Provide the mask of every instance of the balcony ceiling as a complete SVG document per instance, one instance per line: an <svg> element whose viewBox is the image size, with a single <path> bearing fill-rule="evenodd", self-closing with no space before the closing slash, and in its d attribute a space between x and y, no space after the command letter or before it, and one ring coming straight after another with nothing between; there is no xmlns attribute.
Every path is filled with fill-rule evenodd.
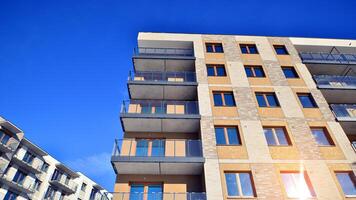
<svg viewBox="0 0 356 200"><path fill-rule="evenodd" d="M326 100L329 104L335 103L336 104L355 104L356 102L356 88L352 89L336 89L330 88L326 89L320 88L323 95Z"/></svg>
<svg viewBox="0 0 356 200"><path fill-rule="evenodd" d="M308 64L306 65L312 75L334 75L341 76L345 75L352 76L356 76L356 65L343 65L339 64L335 65L331 64Z"/></svg>

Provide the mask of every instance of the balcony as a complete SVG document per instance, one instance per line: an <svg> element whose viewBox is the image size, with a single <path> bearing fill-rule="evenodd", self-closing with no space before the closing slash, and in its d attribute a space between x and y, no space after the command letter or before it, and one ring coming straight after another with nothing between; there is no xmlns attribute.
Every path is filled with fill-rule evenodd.
<svg viewBox="0 0 356 200"><path fill-rule="evenodd" d="M347 134L352 135L356 133L355 131L356 129L356 104L332 104L330 105L335 116L338 121L339 121L343 128L346 133Z"/></svg>
<svg viewBox="0 0 356 200"><path fill-rule="evenodd" d="M16 153L11 160L22 168L20 169L26 170L28 172L36 174L42 173L41 169L41 165L37 162L33 162L35 161L33 160L30 162L28 162L20 158L19 157Z"/></svg>
<svg viewBox="0 0 356 200"><path fill-rule="evenodd" d="M191 43L187 43L180 47L175 47L173 46L168 48L150 47L141 47L135 48L133 58L133 62L135 71L190 71L194 70L195 59L194 55L194 51Z"/></svg>
<svg viewBox="0 0 356 200"><path fill-rule="evenodd" d="M4 174L0 175L0 182L8 186L14 190L18 191L19 193L23 193L29 196L35 192L35 188L33 184L29 182L28 178L26 178L21 182L19 182L19 183L12 180L12 177L7 176L7 174Z"/></svg>
<svg viewBox="0 0 356 200"><path fill-rule="evenodd" d="M196 76L194 72L163 72L141 71L134 72L130 72L128 80L128 87L130 98L137 99L161 99L188 100L192 100L196 99L197 95L197 87Z"/></svg>
<svg viewBox="0 0 356 200"><path fill-rule="evenodd" d="M178 140L164 139L166 140L158 139L124 139L120 140L115 140L113 155L111 160L115 170L119 174L181 174L194 175L201 174L202 172L204 161L201 142L200 140Z"/></svg>
<svg viewBox="0 0 356 200"><path fill-rule="evenodd" d="M318 76L314 76L314 79L319 88L322 92L324 96L329 103L356 103L356 101L354 97L356 96L356 76L338 76L320 75L316 75Z"/></svg>
<svg viewBox="0 0 356 200"><path fill-rule="evenodd" d="M322 53L306 52L301 52L300 55L301 58L303 63L308 64L330 64L355 65L356 63L356 54L344 54L326 53L320 52Z"/></svg>
<svg viewBox="0 0 356 200"><path fill-rule="evenodd" d="M9 163L9 160L5 159L4 157L0 156L0 176L4 173Z"/></svg>
<svg viewBox="0 0 356 200"><path fill-rule="evenodd" d="M160 101L138 100L129 100L123 102L120 116L123 129L126 132L164 132L168 133L172 132L179 133L195 133L199 131L200 127L200 118L198 106L198 102L194 101Z"/></svg>
<svg viewBox="0 0 356 200"><path fill-rule="evenodd" d="M52 180L51 178L50 183L58 188L60 188L64 193L68 194L72 194L76 192L77 188L78 187L76 183L62 175L63 176L52 177Z"/></svg>
<svg viewBox="0 0 356 200"><path fill-rule="evenodd" d="M12 152L16 150L16 145L17 147L18 142L9 135L4 132L4 131L0 129L0 151L4 153L7 153ZM1 129L1 125L0 127Z"/></svg>
<svg viewBox="0 0 356 200"><path fill-rule="evenodd" d="M137 192L133 193L127 192L113 192L115 193L111 193L113 197L112 200L133 200L131 199L138 200L145 200L143 199L152 200L207 200L206 193L202 192L197 192L177 193L165 193L167 192L159 193L160 192L154 193L141 193Z"/></svg>
<svg viewBox="0 0 356 200"><path fill-rule="evenodd" d="M14 152L13 151L17 149L14 147L15 146L8 143L10 142L0 141L0 151L4 153ZM12 144L14 144L13 142Z"/></svg>

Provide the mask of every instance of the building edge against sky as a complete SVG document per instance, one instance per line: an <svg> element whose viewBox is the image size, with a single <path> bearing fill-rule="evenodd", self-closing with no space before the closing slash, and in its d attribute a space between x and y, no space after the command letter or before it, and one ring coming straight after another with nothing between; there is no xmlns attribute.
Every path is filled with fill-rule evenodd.
<svg viewBox="0 0 356 200"><path fill-rule="evenodd" d="M134 70L130 73L127 85L130 99L123 101L120 118L124 133L123 138L116 141L111 161L117 176L113 194L115 199L201 199L216 200L233 198L274 199L312 198L317 199L356 199L354 166L356 155L353 147L356 140L356 40L225 35L156 33L143 32L138 34L138 45L132 58Z"/></svg>
<svg viewBox="0 0 356 200"><path fill-rule="evenodd" d="M79 172L75 172L54 158L45 151L24 137L23 131L4 118L0 117L0 181L1 185L0 192L0 199L12 200L13 199L31 199L35 200L39 199L62 200L107 200L111 199L106 190L86 176Z"/></svg>

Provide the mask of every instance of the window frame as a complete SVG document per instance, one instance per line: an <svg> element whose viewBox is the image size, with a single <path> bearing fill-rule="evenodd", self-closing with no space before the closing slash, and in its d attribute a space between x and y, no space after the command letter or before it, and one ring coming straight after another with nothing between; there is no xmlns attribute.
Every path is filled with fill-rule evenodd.
<svg viewBox="0 0 356 200"><path fill-rule="evenodd" d="M206 53L224 53L223 43L222 45L222 43L214 42L207 42L205 43ZM216 46L221 46L222 51L221 52L217 52L216 50ZM212 51L208 51L208 46L210 45L212 49Z"/></svg>
<svg viewBox="0 0 356 200"><path fill-rule="evenodd" d="M281 66L283 73L286 79L299 79L300 77L297 71L294 66ZM294 77L287 77L285 73L284 69L291 69L292 73L296 76Z"/></svg>
<svg viewBox="0 0 356 200"><path fill-rule="evenodd" d="M256 195L256 190L252 173L251 171L224 171L225 184L226 188L226 194L228 198L254 198L258 195ZM250 183L252 188L252 196L244 195L242 191L243 191L241 182L239 174L249 174ZM237 188L235 189L237 190L239 195L237 196L233 196L229 195L228 190L228 183L226 178L226 174L234 174L236 179Z"/></svg>
<svg viewBox="0 0 356 200"><path fill-rule="evenodd" d="M236 107L236 104L234 94L232 91L212 91L213 97L213 102L215 107ZM233 98L232 97L233 103L233 105L226 105L225 96L225 94L231 94ZM223 105L217 105L215 104L215 100L214 95L217 95L215 94L220 95L221 100L222 104Z"/></svg>
<svg viewBox="0 0 356 200"><path fill-rule="evenodd" d="M277 45L273 45L275 52L277 55L290 55L288 50L287 49L285 45L281 44L275 44ZM282 49L286 52L282 54L278 53L277 48L284 48Z"/></svg>
<svg viewBox="0 0 356 200"><path fill-rule="evenodd" d="M281 107L277 96L275 93L276 92L255 92L255 96L257 103L260 108L279 108ZM276 102L276 106L271 106L269 101L268 100L267 96L272 94L274 97ZM261 106L258 100L257 95L262 95L263 98L266 103L266 106Z"/></svg>
<svg viewBox="0 0 356 200"><path fill-rule="evenodd" d="M297 92L296 94L298 98L299 102L303 109L309 109L318 108L318 106L312 94L310 93L302 93L304 92L299 93ZM305 107L302 102L300 98L300 96L308 96L311 101L311 102L313 106L311 107Z"/></svg>
<svg viewBox="0 0 356 200"><path fill-rule="evenodd" d="M329 131L328 131L326 127L310 127L310 130L314 139L318 146L323 147L329 147L336 146L331 136ZM319 144L316 139L314 135L313 130L317 130L315 129L322 130L323 132L323 133L329 144L330 145L327 145Z"/></svg>
<svg viewBox="0 0 356 200"><path fill-rule="evenodd" d="M9 132L1 127L0 128L0 143L4 145L7 145L9 142L12 136ZM4 141L5 139L5 143Z"/></svg>
<svg viewBox="0 0 356 200"><path fill-rule="evenodd" d="M166 157L166 153L165 152L167 147L166 146L166 139L164 138L135 138L135 156L140 157ZM146 155L137 155L137 153L138 145L137 147L138 141L143 141L143 140L147 142ZM163 144L164 145L160 147L161 151L163 148L163 153L160 155L152 155L154 154L153 143L156 140L161 141Z"/></svg>
<svg viewBox="0 0 356 200"><path fill-rule="evenodd" d="M228 126L216 125L215 127L214 125L215 137L216 135L216 128L222 128L224 132L224 134L225 144L218 144L216 140L216 146L241 146L243 145L242 142L239 128L237 127L239 126ZM234 144L230 144L228 132L228 128L234 128L236 130L237 138L239 142L240 143Z"/></svg>
<svg viewBox="0 0 356 200"><path fill-rule="evenodd" d="M356 185L356 177L353 171L344 171L336 170L338 171L334 171L335 176L340 187L344 196L348 198L355 198L356 196L356 195L349 195L345 194L344 190L338 178L337 174L348 174L352 182Z"/></svg>
<svg viewBox="0 0 356 200"><path fill-rule="evenodd" d="M262 66L260 65L244 65L244 67L247 78L266 78L266 74ZM263 76L256 76L256 71L254 70L258 68L261 69L261 70L263 74ZM246 73L246 68L249 68L251 71L253 76L248 76L247 71Z"/></svg>
<svg viewBox="0 0 356 200"><path fill-rule="evenodd" d="M253 54L258 55L259 53L259 51L256 44L251 44L241 43L240 45L239 43L240 50L242 54ZM251 53L251 52L250 48L253 47L256 49L256 53ZM242 48L246 48L247 53L244 53L242 49Z"/></svg>
<svg viewBox="0 0 356 200"><path fill-rule="evenodd" d="M227 77L227 74L226 69L224 64L206 64L207 70L207 76L210 77ZM222 76L218 75L218 68L222 68L224 71L224 75ZM213 68L214 72L214 75L209 75L208 70L208 68Z"/></svg>
<svg viewBox="0 0 356 200"><path fill-rule="evenodd" d="M315 192L310 179L307 173L308 172L304 170L303 173L304 181L305 183L308 188L309 192L311 196L306 198L315 198L316 196ZM298 171L280 171L280 176L284 189L285 192L288 198L301 198L299 197L289 196L286 185L283 179L282 174L299 174L302 172ZM295 178L293 177L292 177L293 179Z"/></svg>
<svg viewBox="0 0 356 200"><path fill-rule="evenodd" d="M264 135L268 146L277 147L288 147L293 145L291 141L290 137L287 130L285 126L263 126ZM273 137L276 144L275 145L271 144L268 144L268 141L266 137L265 130L266 129L271 129L272 131ZM282 129L287 142L287 145L281 144L280 143L279 139L277 135L276 129Z"/></svg>

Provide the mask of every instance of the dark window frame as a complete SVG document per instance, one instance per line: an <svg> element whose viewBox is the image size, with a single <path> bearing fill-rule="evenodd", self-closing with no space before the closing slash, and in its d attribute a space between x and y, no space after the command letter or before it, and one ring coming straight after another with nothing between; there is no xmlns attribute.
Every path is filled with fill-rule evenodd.
<svg viewBox="0 0 356 200"><path fill-rule="evenodd" d="M300 77L296 69L294 68L296 67L290 66L281 66L283 73L285 77L285 78L290 79L299 79ZM295 77L287 77L287 76L284 70L286 69L290 69L292 72L294 76Z"/></svg>
<svg viewBox="0 0 356 200"><path fill-rule="evenodd" d="M330 147L335 146L335 144L331 136L329 131L328 131L326 127L313 126L311 127L310 128L310 129L314 139L318 146L323 147ZM322 130L324 135L326 138L329 144L330 145L327 145L319 144L314 136L313 131L314 130Z"/></svg>
<svg viewBox="0 0 356 200"><path fill-rule="evenodd" d="M242 143L240 131L238 127L239 126L226 126L216 125L218 126L214 126L215 135L216 137L216 128L222 128L224 130L224 134L225 144L218 144L216 140L216 145L219 146L240 146L244 145ZM237 138L239 142L240 143L234 144L230 144L228 132L227 128L234 128L236 130Z"/></svg>
<svg viewBox="0 0 356 200"><path fill-rule="evenodd" d="M266 78L266 74L262 66L260 65L245 65L244 67L246 75L249 78ZM257 76L256 73L256 69L261 69L261 71L263 75L264 76ZM246 69L250 69L252 73L253 76L248 76L247 71L246 73Z"/></svg>
<svg viewBox="0 0 356 200"><path fill-rule="evenodd" d="M349 170L343 171L345 170L337 170L335 171L334 172L335 176L340 187L343 193L346 198L350 197L354 197L354 195L345 194L344 188L343 187L338 178L337 174L348 174L348 175L353 183L354 183L355 186L356 184L356 177L353 171Z"/></svg>
<svg viewBox="0 0 356 200"><path fill-rule="evenodd" d="M276 92L255 92L255 95L258 106L262 108L280 108L280 104L278 99L275 93ZM269 95L273 95L276 103L276 106L271 106L271 105L267 97ZM257 96L259 95L263 95L261 96L263 97L266 104L266 106L261 106L259 101L258 100Z"/></svg>
<svg viewBox="0 0 356 200"><path fill-rule="evenodd" d="M214 75L209 75L209 71L208 74L208 76L211 77L226 77L227 75L226 69L224 64L206 64L207 68L208 71L208 68L213 68L214 72ZM222 76L218 74L218 68L222 68L224 71L224 75L222 75Z"/></svg>
<svg viewBox="0 0 356 200"><path fill-rule="evenodd" d="M241 43L243 44L239 44L240 49L242 54L254 54L259 54L259 51L256 44L249 44ZM256 51L257 52L253 52L251 53L251 49L254 48ZM246 50L246 52L243 51L243 48L247 49Z"/></svg>
<svg viewBox="0 0 356 200"><path fill-rule="evenodd" d="M205 42L206 52L209 53L224 53L224 51L223 44L221 43L211 42L207 42L206 44ZM221 51L217 51L217 47L221 47ZM207 50L209 49L208 46L211 46L212 51Z"/></svg>
<svg viewBox="0 0 356 200"><path fill-rule="evenodd" d="M257 196L255 184L253 175L252 171L246 170L230 171L226 170L228 171L224 171L225 184L226 188L226 193L228 196L228 198L254 198ZM236 176L240 174L249 174L250 183L252 188L252 196L246 196L242 194L241 196L241 193L243 191L239 191L239 188L243 189L241 183L242 185L241 180L236 180L237 186L236 184L237 188L236 189L240 194L239 196L230 196L228 193L228 183L226 178L226 174L233 174Z"/></svg>
<svg viewBox="0 0 356 200"><path fill-rule="evenodd" d="M268 129L272 129L272 133L275 141L276 143L275 145L271 144L268 144L267 138L266 137L265 132L264 130L264 135L268 146L279 147L284 147L291 146L293 145L290 137L286 127L284 126L263 126L263 130ZM280 142L277 135L276 129L282 129L288 145L280 144Z"/></svg>
<svg viewBox="0 0 356 200"><path fill-rule="evenodd" d="M273 45L275 52L277 55L289 55L289 53L285 45ZM280 53L276 50L278 49L282 49L284 52L285 53Z"/></svg>
<svg viewBox="0 0 356 200"><path fill-rule="evenodd" d="M310 93L297 93L297 96L300 103L302 107L302 108L306 108L306 109L310 108L314 109L312 108L318 108L318 106L312 94ZM312 105L311 107L309 106L306 107L303 103L300 98L302 96L307 96L309 99Z"/></svg>
<svg viewBox="0 0 356 200"><path fill-rule="evenodd" d="M231 92L229 91L214 91L212 92L213 94L213 98L214 106L217 107L235 107L236 105L235 98L234 100L234 95L232 91ZM226 102L225 98L225 94L230 94L232 95L233 105L227 105ZM220 96L222 104L223 105L216 105L215 99L214 97L216 95L220 95L221 97Z"/></svg>

